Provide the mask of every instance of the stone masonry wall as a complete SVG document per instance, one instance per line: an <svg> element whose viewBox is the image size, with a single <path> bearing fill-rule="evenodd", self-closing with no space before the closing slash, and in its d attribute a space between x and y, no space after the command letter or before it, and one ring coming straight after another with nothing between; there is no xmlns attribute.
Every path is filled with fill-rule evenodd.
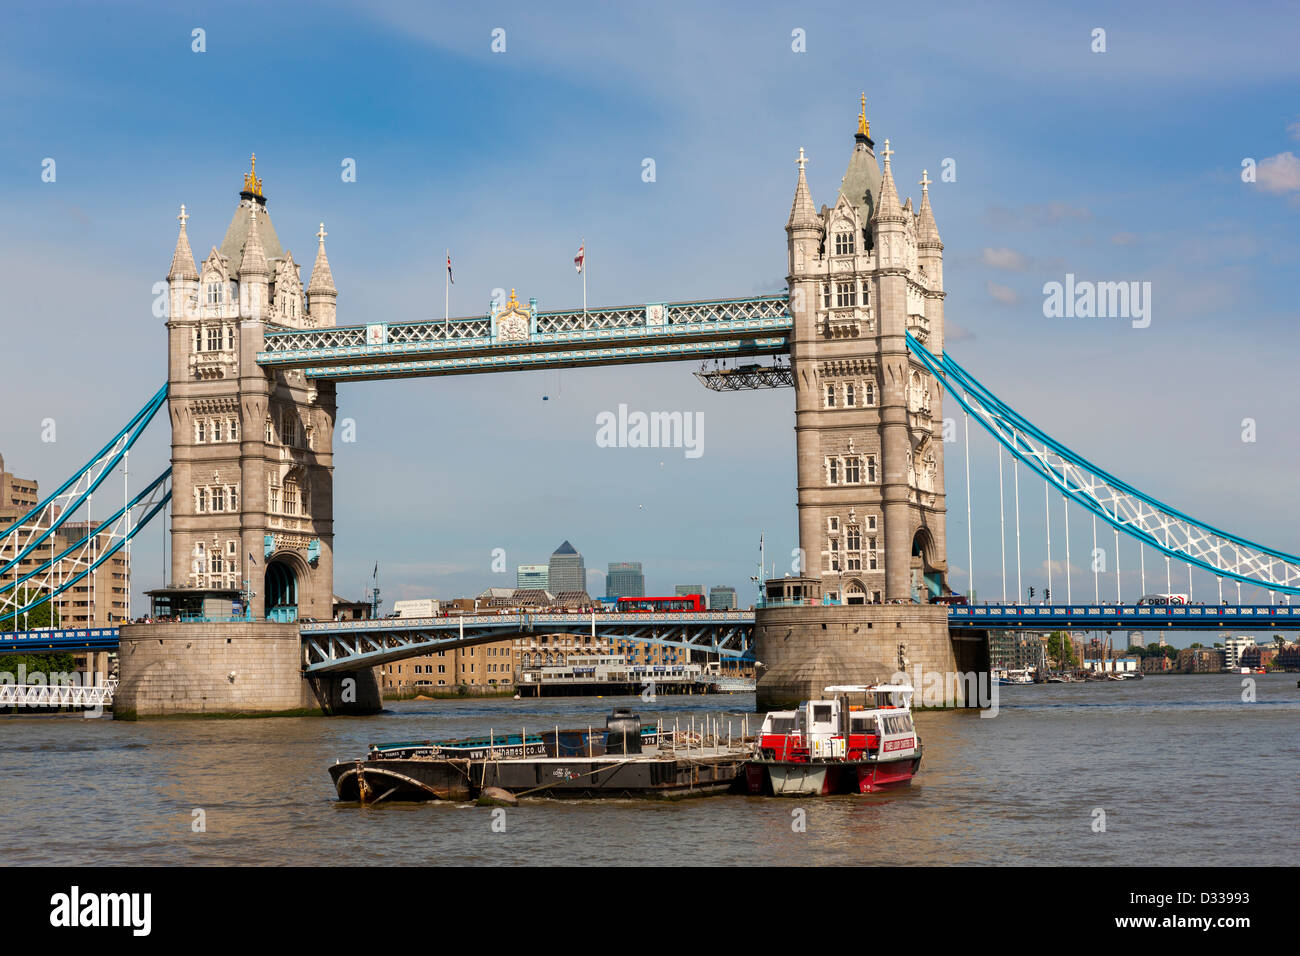
<svg viewBox="0 0 1300 956"><path fill-rule="evenodd" d="M131 719L148 716L295 713L375 712L383 705L372 669L308 680L303 676L301 641L297 625L259 622L219 623L129 625L122 627L119 651L120 684L114 702L114 717ZM346 676L356 678L356 701L343 702L338 689Z"/></svg>
<svg viewBox="0 0 1300 956"><path fill-rule="evenodd" d="M914 680L918 667L922 674L953 674L960 671L957 651L949 635L947 609L941 606L884 604L762 608L756 611L755 657L763 665L757 686L757 710L779 709L822 696L825 687L836 684L862 684L886 681L902 669ZM946 706L965 706L959 687L943 701ZM978 658L962 652L963 664ZM917 704L923 703L918 686Z"/></svg>

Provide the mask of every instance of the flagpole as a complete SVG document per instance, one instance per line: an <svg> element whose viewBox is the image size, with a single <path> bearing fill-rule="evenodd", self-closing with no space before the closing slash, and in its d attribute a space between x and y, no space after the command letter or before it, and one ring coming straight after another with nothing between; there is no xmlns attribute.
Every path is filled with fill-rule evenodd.
<svg viewBox="0 0 1300 956"><path fill-rule="evenodd" d="M587 277L585 243L585 236L581 241L581 246L583 254L582 265L583 287L583 312L585 318L587 311Z"/></svg>
<svg viewBox="0 0 1300 956"><path fill-rule="evenodd" d="M450 273L450 266L449 247L446 251L446 257L447 267L445 270L444 282L445 294L445 305L444 324L447 325L449 321L449 295Z"/></svg>

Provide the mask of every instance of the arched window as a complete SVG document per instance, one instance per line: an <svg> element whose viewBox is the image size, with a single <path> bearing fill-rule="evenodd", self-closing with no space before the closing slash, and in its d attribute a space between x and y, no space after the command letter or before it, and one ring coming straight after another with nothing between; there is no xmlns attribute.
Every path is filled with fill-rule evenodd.
<svg viewBox="0 0 1300 956"><path fill-rule="evenodd" d="M839 232L835 236L835 255L850 255L855 253L855 237L853 231Z"/></svg>

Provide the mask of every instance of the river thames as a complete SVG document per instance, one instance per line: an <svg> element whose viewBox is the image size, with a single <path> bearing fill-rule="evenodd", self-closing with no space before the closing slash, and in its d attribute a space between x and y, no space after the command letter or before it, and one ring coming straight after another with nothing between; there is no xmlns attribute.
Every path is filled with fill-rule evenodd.
<svg viewBox="0 0 1300 956"><path fill-rule="evenodd" d="M1255 702L1243 702L1243 676L1221 675L1162 677L1119 683L1001 687L999 715L989 720L973 712L920 712L916 719L926 747L921 772L909 789L890 794L812 799L723 796L670 802L526 800L505 812L505 832L494 832L492 810L458 804L393 804L367 808L337 802L326 769L335 759L359 756L369 743L596 724L615 706L632 706L645 719L730 714L737 730L753 695L658 699L648 704L637 698L396 702L373 717L118 721L63 715L0 717L5 772L0 775L0 832L8 865L649 864L874 864L1281 865L1300 859L1297 729L1300 725L1300 692L1293 674L1255 676Z"/></svg>

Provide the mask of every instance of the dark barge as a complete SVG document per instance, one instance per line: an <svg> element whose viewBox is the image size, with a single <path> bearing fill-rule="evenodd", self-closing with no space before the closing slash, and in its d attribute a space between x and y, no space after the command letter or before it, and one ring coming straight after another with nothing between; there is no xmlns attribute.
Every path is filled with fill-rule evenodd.
<svg viewBox="0 0 1300 956"><path fill-rule="evenodd" d="M641 724L635 715L617 711L602 729L591 731L573 730L445 742L423 741L372 747L366 758L338 762L328 768L340 801L374 803L385 801L474 800L486 789L498 788L519 796L563 798L630 797L679 798L739 791L744 785L744 767L753 755L752 740L731 737L719 724L702 726L699 734Z"/></svg>

